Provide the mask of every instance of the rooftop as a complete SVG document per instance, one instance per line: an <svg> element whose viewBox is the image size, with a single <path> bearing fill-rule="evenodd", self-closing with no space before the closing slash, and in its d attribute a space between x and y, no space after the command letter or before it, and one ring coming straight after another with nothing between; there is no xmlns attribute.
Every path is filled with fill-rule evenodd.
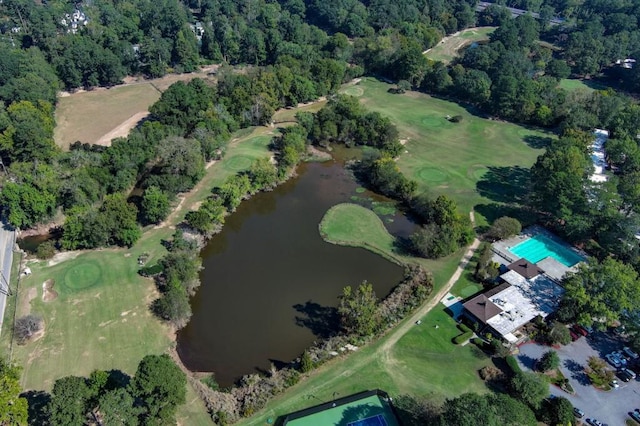
<svg viewBox="0 0 640 426"><path fill-rule="evenodd" d="M527 279L512 269L500 277L510 285L502 291L490 297L490 301L501 308L501 312L486 321L493 329L509 340L509 336L517 329L537 316L545 317L554 312L563 293L564 289L557 284L550 278L544 275L539 275L531 279Z"/></svg>
<svg viewBox="0 0 640 426"><path fill-rule="evenodd" d="M523 258L508 265L507 268L512 271L514 271L528 279L532 278L544 272L543 269L540 268Z"/></svg>

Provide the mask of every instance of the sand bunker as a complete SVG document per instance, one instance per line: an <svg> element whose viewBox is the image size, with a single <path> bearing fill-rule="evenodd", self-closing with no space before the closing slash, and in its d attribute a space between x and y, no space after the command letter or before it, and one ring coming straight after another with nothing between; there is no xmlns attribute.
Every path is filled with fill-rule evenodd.
<svg viewBox="0 0 640 426"><path fill-rule="evenodd" d="M54 284L54 280L50 279L43 283L43 295L42 297L44 302L48 302L53 300L57 298L58 297L58 293L54 290L53 289Z"/></svg>

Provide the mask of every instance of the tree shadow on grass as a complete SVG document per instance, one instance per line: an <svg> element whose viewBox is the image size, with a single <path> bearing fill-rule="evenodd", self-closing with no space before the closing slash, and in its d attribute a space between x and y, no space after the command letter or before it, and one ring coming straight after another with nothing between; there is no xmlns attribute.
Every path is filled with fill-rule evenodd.
<svg viewBox="0 0 640 426"><path fill-rule="evenodd" d="M31 390L23 393L20 395L26 399L28 404L28 424L40 426L48 425L49 421L46 408L51 399L51 395L49 393L42 391L35 391Z"/></svg>
<svg viewBox="0 0 640 426"><path fill-rule="evenodd" d="M292 307L302 315L296 315L295 320L297 326L307 328L315 335L320 338L328 338L335 335L339 330L340 322L337 308L328 306L323 306L310 300L302 304L297 304Z"/></svg>
<svg viewBox="0 0 640 426"><path fill-rule="evenodd" d="M486 218L488 223L492 223L498 218L506 216L518 219L524 227L528 226L537 222L538 218L536 212L524 206L513 204L490 203L488 204L481 204L474 206L474 211ZM478 233L486 232L487 229L478 228Z"/></svg>
<svg viewBox="0 0 640 426"><path fill-rule="evenodd" d="M542 149L546 148L552 144L553 138L549 137L534 135L528 135L523 137L524 142L530 147L534 149Z"/></svg>
<svg viewBox="0 0 640 426"><path fill-rule="evenodd" d="M477 182L476 189L480 195L494 201L504 203L520 203L524 204L527 200L529 194L530 182L530 170L519 166L505 167L498 167L490 166L481 180Z"/></svg>

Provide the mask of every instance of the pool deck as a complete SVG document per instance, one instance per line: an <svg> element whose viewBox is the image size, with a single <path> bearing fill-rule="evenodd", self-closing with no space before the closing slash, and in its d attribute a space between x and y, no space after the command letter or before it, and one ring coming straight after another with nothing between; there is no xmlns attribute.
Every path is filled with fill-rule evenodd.
<svg viewBox="0 0 640 426"><path fill-rule="evenodd" d="M555 242L568 248L584 259L588 257L584 252L575 248L541 226L534 225L525 229L520 235L493 243L492 248L494 255L492 260L501 264L508 265L522 258L510 251L511 248L531 238L536 235L544 235ZM550 256L539 261L535 264L545 271L545 274L557 281L561 281L567 272L574 272L579 264L569 267Z"/></svg>

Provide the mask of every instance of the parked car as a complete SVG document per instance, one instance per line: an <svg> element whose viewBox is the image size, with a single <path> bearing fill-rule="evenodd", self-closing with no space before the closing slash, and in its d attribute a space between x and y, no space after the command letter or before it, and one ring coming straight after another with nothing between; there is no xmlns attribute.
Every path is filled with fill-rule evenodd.
<svg viewBox="0 0 640 426"><path fill-rule="evenodd" d="M624 347L623 350L624 354L631 359L636 360L640 357L638 354L628 347Z"/></svg>
<svg viewBox="0 0 640 426"><path fill-rule="evenodd" d="M635 374L636 373L630 372L633 373L633 376L631 375L629 370L627 369L622 368L617 371L617 376L624 382L628 382L634 378Z"/></svg>
<svg viewBox="0 0 640 426"><path fill-rule="evenodd" d="M627 375L629 375L631 379L636 379L636 373L631 370L627 368L622 369L625 371Z"/></svg>
<svg viewBox="0 0 640 426"><path fill-rule="evenodd" d="M571 340L574 341L578 340L580 336L574 332L574 331L570 329L569 332L570 332Z"/></svg>
<svg viewBox="0 0 640 426"><path fill-rule="evenodd" d="M572 328L574 332L583 336L588 336L589 332L583 327L578 324L574 324Z"/></svg>
<svg viewBox="0 0 640 426"><path fill-rule="evenodd" d="M628 413L630 417L632 417L636 422L640 423L640 413L637 408L636 410Z"/></svg>
<svg viewBox="0 0 640 426"><path fill-rule="evenodd" d="M585 414L583 411L576 407L574 407L573 411L575 416L578 418L582 418L586 415Z"/></svg>
<svg viewBox="0 0 640 426"><path fill-rule="evenodd" d="M593 426L605 426L604 423L601 422L595 419L591 419L590 418L586 419L586 421L587 423Z"/></svg>
<svg viewBox="0 0 640 426"><path fill-rule="evenodd" d="M608 363L610 364L616 368L620 368L622 365L619 360L615 355L611 354L608 354L604 356Z"/></svg>
<svg viewBox="0 0 640 426"><path fill-rule="evenodd" d="M621 350L619 351L615 351L611 353L618 359L618 361L624 366L628 365L627 364L627 361L622 351Z"/></svg>
<svg viewBox="0 0 640 426"><path fill-rule="evenodd" d="M612 389L617 389L619 388L619 384L617 380L613 379L615 380L613 380L608 384L610 385Z"/></svg>

